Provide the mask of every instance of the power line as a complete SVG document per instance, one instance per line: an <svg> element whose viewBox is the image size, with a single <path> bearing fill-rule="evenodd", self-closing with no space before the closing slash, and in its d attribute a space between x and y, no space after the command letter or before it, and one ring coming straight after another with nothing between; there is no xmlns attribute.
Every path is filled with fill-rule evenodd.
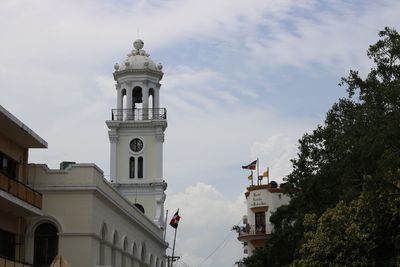
<svg viewBox="0 0 400 267"><path fill-rule="evenodd" d="M178 259L177 263L182 266L187 267L191 267L189 265L182 260L180 259Z"/></svg>
<svg viewBox="0 0 400 267"><path fill-rule="evenodd" d="M218 249L223 248L226 244L227 239L234 233L233 231L229 231L229 232L225 237L221 243L204 259L199 265L196 266L199 267L211 257ZM242 219L240 219L237 224L239 224L240 223Z"/></svg>

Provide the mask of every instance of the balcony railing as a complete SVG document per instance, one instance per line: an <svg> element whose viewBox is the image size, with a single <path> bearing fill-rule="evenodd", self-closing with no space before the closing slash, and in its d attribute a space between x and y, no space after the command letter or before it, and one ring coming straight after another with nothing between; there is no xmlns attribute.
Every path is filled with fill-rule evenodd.
<svg viewBox="0 0 400 267"><path fill-rule="evenodd" d="M112 109L112 121L133 120L166 120L166 116L167 116L165 108L137 108L133 109Z"/></svg>
<svg viewBox="0 0 400 267"><path fill-rule="evenodd" d="M32 267L33 265L26 263L18 261L5 258L1 257L0 258L0 267Z"/></svg>
<svg viewBox="0 0 400 267"><path fill-rule="evenodd" d="M265 224L263 225L248 225L241 227L240 228L239 233L239 237L245 236L262 235L266 235L271 233L272 229L272 225L270 224Z"/></svg>
<svg viewBox="0 0 400 267"><path fill-rule="evenodd" d="M23 183L16 180L10 178L1 173L0 174L0 190L2 190L24 201L37 208L42 209L42 197L41 193L38 192Z"/></svg>

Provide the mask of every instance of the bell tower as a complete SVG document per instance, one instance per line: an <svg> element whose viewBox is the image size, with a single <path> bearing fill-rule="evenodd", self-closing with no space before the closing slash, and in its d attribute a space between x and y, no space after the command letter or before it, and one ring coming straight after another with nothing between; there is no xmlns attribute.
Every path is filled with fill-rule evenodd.
<svg viewBox="0 0 400 267"><path fill-rule="evenodd" d="M113 76L116 83L117 102L116 107L111 113L111 120L106 120L110 143L110 178L114 185L123 195L161 228L165 228L164 211L165 191L168 185L163 179L163 152L164 132L167 126L166 109L159 106L160 82L163 76L162 65L154 63L143 49L144 42L139 39L134 42L134 49L127 55L127 59L121 64L115 64Z"/></svg>

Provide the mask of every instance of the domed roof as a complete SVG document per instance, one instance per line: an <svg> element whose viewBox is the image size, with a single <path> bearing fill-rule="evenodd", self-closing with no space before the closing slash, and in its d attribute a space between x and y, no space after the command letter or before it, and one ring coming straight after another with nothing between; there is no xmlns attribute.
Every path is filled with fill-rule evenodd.
<svg viewBox="0 0 400 267"><path fill-rule="evenodd" d="M146 51L142 49L144 45L143 41L139 39L137 39L134 43L134 49L128 55L127 59L121 64L116 63L114 66L115 71L118 72L128 70L142 70L149 69L154 71L161 72L162 68L161 64L156 65L153 60L149 57L150 55L145 52Z"/></svg>

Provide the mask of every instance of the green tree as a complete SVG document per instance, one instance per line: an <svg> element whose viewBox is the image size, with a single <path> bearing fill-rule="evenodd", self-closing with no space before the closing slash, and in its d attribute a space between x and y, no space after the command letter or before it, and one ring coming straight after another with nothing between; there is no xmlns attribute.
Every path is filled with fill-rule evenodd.
<svg viewBox="0 0 400 267"><path fill-rule="evenodd" d="M289 205L278 209L271 219L275 229L262 256L267 266L281 266L290 264L295 260L295 266L327 266L321 261L324 255L339 255L349 252L347 262L340 260L344 257L324 259L330 261L332 266L363 266L366 261L368 266L392 266L399 261L399 236L400 136L400 36L394 29L386 28L379 33L380 39L376 44L370 46L367 55L376 63L366 78L362 79L357 71L350 71L348 78L342 78L341 86L347 86L348 97L338 100L327 113L324 125L318 127L310 134L305 134L299 142L298 158L292 160L294 170L286 178L287 183L286 188L291 197ZM317 246L329 241L333 241L317 254ZM368 256L353 259L368 251ZM343 240L343 234L348 231L347 239ZM330 220L337 221L335 225ZM245 266L257 266L249 264Z"/></svg>

